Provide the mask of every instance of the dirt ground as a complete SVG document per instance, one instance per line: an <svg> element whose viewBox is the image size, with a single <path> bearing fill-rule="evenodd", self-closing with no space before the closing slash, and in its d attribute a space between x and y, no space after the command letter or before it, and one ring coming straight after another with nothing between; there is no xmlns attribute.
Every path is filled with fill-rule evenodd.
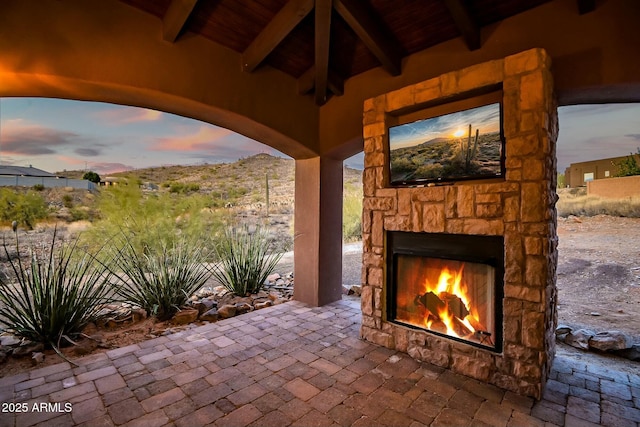
<svg viewBox="0 0 640 427"><path fill-rule="evenodd" d="M640 218L626 218L601 215L593 217L579 217L559 218L558 223L559 249L559 261L557 270L558 304L558 322L574 326L585 326L597 331L610 330L619 330L630 334L636 338L636 342L640 342Z"/></svg>
<svg viewBox="0 0 640 427"><path fill-rule="evenodd" d="M640 343L640 218L626 218L603 216L558 218L559 258L557 273L557 284L559 292L558 322L574 327L586 327L596 331L619 330L631 335ZM101 331L110 349L149 339L151 332L165 329L171 325L155 323L152 318L133 325L124 325L116 330ZM343 284L359 284L361 280L361 243L351 243L344 246L343 263ZM9 359L0 366L0 377L14 374L31 368L30 359ZM287 253L276 270L282 275L294 270L292 253ZM49 231L29 232L29 240L44 240L50 242ZM62 361L58 356L47 350L44 366ZM637 364L621 359L617 362L636 370ZM561 345L559 351L574 351L569 348L563 350ZM94 352L106 350L98 348ZM70 353L71 349L64 350Z"/></svg>

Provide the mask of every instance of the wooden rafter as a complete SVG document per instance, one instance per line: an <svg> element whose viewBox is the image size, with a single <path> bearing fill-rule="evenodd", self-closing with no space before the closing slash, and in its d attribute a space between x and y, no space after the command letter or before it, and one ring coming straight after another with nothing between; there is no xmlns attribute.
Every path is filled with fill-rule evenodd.
<svg viewBox="0 0 640 427"><path fill-rule="evenodd" d="M193 10L198 0L172 0L163 18L163 39L171 43L175 42L183 27Z"/></svg>
<svg viewBox="0 0 640 427"><path fill-rule="evenodd" d="M242 56L242 67L244 71L250 72L254 70L303 19L313 10L314 0L290 0L276 15L253 41L245 51Z"/></svg>
<svg viewBox="0 0 640 427"><path fill-rule="evenodd" d="M330 38L331 26L332 0L316 0L315 9L315 96L316 104L323 105L327 99L328 74L329 68Z"/></svg>
<svg viewBox="0 0 640 427"><path fill-rule="evenodd" d="M480 48L481 44L480 33L480 29L476 23L462 0L444 0L451 16L462 34L462 36L466 43L468 48L472 51Z"/></svg>
<svg viewBox="0 0 640 427"><path fill-rule="evenodd" d="M401 74L401 48L394 42L392 37L385 31L383 26L376 19L376 13L367 3L361 0L334 0L334 5L335 9L345 21L353 30L389 73L395 76Z"/></svg>
<svg viewBox="0 0 640 427"><path fill-rule="evenodd" d="M311 66L302 76L298 77L298 93L302 95L309 93L315 88L315 66ZM329 69L327 83L327 87L333 94L339 96L344 94L344 80Z"/></svg>

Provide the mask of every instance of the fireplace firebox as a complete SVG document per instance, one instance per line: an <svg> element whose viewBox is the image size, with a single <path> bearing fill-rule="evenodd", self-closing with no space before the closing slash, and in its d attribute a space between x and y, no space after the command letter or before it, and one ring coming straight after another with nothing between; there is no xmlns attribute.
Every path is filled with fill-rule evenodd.
<svg viewBox="0 0 640 427"><path fill-rule="evenodd" d="M502 236L461 235L432 233L417 233L389 231L387 235L387 319L394 323L429 332L498 353L502 352L502 313L504 262L504 240Z"/></svg>

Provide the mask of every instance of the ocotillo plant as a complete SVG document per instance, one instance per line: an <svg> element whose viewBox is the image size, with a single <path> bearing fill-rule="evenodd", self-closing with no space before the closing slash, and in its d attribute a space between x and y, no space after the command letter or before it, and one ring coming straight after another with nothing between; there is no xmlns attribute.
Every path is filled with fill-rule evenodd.
<svg viewBox="0 0 640 427"><path fill-rule="evenodd" d="M269 173L265 174L266 182L266 215L268 218L269 214L269 207L270 203L269 196L269 181L268 174Z"/></svg>

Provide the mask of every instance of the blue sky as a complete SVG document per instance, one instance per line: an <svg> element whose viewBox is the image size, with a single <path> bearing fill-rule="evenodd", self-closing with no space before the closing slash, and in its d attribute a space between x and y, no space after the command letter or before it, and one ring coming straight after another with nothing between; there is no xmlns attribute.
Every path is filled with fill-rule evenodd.
<svg viewBox="0 0 640 427"><path fill-rule="evenodd" d="M81 169L93 170L101 174L138 168L175 164L188 165L208 163L229 162L258 153L266 153L287 157L274 149L228 130L205 123L171 114L145 109L101 103L39 98L0 98L0 164L24 166L29 165L52 172ZM609 104L566 107L559 108L560 131L557 150L558 167L561 172L571 163L627 155L640 147L640 104ZM360 153L344 162L351 167L362 168L364 156Z"/></svg>

